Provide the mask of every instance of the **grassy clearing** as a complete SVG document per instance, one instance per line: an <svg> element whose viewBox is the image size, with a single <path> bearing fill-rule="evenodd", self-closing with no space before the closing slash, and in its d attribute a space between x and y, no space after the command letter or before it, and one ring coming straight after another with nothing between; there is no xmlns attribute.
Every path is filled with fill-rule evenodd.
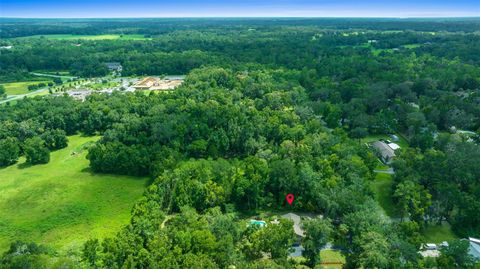
<svg viewBox="0 0 480 269"><path fill-rule="evenodd" d="M375 197L380 205L384 210L386 214L390 217L399 217L398 212L392 200L391 193L391 187L393 182L391 174L377 173L375 180L372 184L372 188L375 194Z"/></svg>
<svg viewBox="0 0 480 269"><path fill-rule="evenodd" d="M118 82L109 81L105 83L94 83L86 84L86 87L95 90L99 90L103 89L116 87L120 85L120 83Z"/></svg>
<svg viewBox="0 0 480 269"><path fill-rule="evenodd" d="M386 165L383 163L378 159L378 162L375 168L375 170L388 170L390 167L387 165Z"/></svg>
<svg viewBox="0 0 480 269"><path fill-rule="evenodd" d="M442 225L432 225L427 227L423 232L423 236L425 237L425 241L429 243L440 243L444 241L450 241L459 238L452 232L451 227L447 222L443 222Z"/></svg>
<svg viewBox="0 0 480 269"><path fill-rule="evenodd" d="M369 43L365 43L363 44L352 46L343 45L341 46L337 46L340 48L345 48L349 47L358 48L369 48L374 56L378 56L379 55L383 52L390 53L392 53L396 50L392 48L387 49L377 48L376 48ZM413 49L417 48L421 46L421 44L408 44L400 46L405 49Z"/></svg>
<svg viewBox="0 0 480 269"><path fill-rule="evenodd" d="M70 136L68 148L52 152L50 164L30 166L24 164L24 157L15 165L0 169L0 252L4 251L12 240L26 240L51 245L63 251L74 250L78 249L84 241L92 237L104 237L113 235L124 225L129 221L131 209L134 203L141 195L148 179L114 175L94 174L88 170L88 162L85 158L87 153L84 146L98 139L98 137L92 137Z"/></svg>
<svg viewBox="0 0 480 269"><path fill-rule="evenodd" d="M407 44L402 46L405 48L408 49L414 49L422 46L420 45L422 44Z"/></svg>
<svg viewBox="0 0 480 269"><path fill-rule="evenodd" d="M61 40L151 40L151 38L147 38L143 35L137 34L133 34L123 35L115 34L93 35L83 35L63 34L54 34L50 35L37 35L25 37L21 37L24 38L43 38Z"/></svg>
<svg viewBox="0 0 480 269"><path fill-rule="evenodd" d="M29 93L28 86L31 85L35 85L40 83L44 83L46 84L50 82L52 82L48 80L42 80L38 81L30 81L18 82L4 83L5 88L7 95L16 95Z"/></svg>
<svg viewBox="0 0 480 269"><path fill-rule="evenodd" d="M331 250L322 250L320 253L322 265L321 268L336 269L341 269L342 267L346 262L345 256L339 251Z"/></svg>

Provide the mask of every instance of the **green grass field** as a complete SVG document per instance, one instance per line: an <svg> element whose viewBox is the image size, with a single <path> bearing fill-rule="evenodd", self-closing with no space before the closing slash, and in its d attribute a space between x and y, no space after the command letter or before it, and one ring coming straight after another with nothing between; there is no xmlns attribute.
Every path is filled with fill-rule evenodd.
<svg viewBox="0 0 480 269"><path fill-rule="evenodd" d="M399 217L398 211L393 203L391 195L392 177L390 174L376 173L376 177L374 182L372 184L372 188L375 194L376 199L385 212L389 217Z"/></svg>
<svg viewBox="0 0 480 269"><path fill-rule="evenodd" d="M17 164L0 169L0 252L4 251L12 240L25 240L50 245L60 249L60 251L77 250L84 241L92 237L104 237L113 235L124 225L128 223L130 216L130 211L134 203L143 193L147 179L125 176L98 174L94 174L89 171L88 162L85 157L87 153L84 146L98 139L98 137L92 137L70 136L68 148L52 152L50 163L43 165L28 166L24 164L25 159L21 158Z"/></svg>
<svg viewBox="0 0 480 269"><path fill-rule="evenodd" d="M458 237L452 232L451 227L447 222L443 222L442 225L431 225L426 228L422 233L425 238L425 242L430 243L440 243L444 241L452 241L450 240L458 239Z"/></svg>
<svg viewBox="0 0 480 269"><path fill-rule="evenodd" d="M402 46L405 48L408 49L413 49L423 46L420 44L407 44Z"/></svg>
<svg viewBox="0 0 480 269"><path fill-rule="evenodd" d="M111 88L116 87L120 85L120 84L121 83L117 82L110 81L106 83L91 83L84 85L88 88L95 90L99 90L107 88Z"/></svg>
<svg viewBox="0 0 480 269"><path fill-rule="evenodd" d="M352 46L343 45L341 46L337 46L340 48L355 47L353 48L370 48L371 51L374 56L378 56L379 55L383 52L390 53L394 52L395 50L391 48L388 49L376 48L369 43L364 43L364 44ZM417 48L421 46L420 44L407 44L400 47L403 47L405 49L413 49Z"/></svg>
<svg viewBox="0 0 480 269"><path fill-rule="evenodd" d="M345 256L339 251L331 250L322 250L320 253L321 261L322 265L321 268L338 269L336 268L341 269L342 267L346 262Z"/></svg>
<svg viewBox="0 0 480 269"><path fill-rule="evenodd" d="M50 35L37 35L25 37L21 37L24 38L43 38L61 40L149 40L152 38L147 38L143 35L137 34L131 34L123 35L115 34L93 35L83 35L63 34L54 34Z"/></svg>
<svg viewBox="0 0 480 269"><path fill-rule="evenodd" d="M16 95L29 93L28 87L29 85L33 85L41 83L47 83L52 81L45 80L41 80L39 81L30 81L18 82L4 83L5 88L7 95Z"/></svg>

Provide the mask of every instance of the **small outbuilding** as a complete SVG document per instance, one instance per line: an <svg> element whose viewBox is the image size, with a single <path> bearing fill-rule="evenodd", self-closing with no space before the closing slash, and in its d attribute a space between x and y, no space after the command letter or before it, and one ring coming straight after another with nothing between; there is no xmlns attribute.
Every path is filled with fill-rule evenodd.
<svg viewBox="0 0 480 269"><path fill-rule="evenodd" d="M468 239L470 244L469 249L469 254L475 258L476 260L480 261L480 239L469 237L469 239Z"/></svg>
<svg viewBox="0 0 480 269"><path fill-rule="evenodd" d="M440 252L436 244L432 243L427 243L422 245L421 249L418 253L423 257L438 257L440 256Z"/></svg>
<svg viewBox="0 0 480 269"><path fill-rule="evenodd" d="M392 140L392 141L396 142L399 141L399 137L398 136L394 134L390 134L389 136Z"/></svg>

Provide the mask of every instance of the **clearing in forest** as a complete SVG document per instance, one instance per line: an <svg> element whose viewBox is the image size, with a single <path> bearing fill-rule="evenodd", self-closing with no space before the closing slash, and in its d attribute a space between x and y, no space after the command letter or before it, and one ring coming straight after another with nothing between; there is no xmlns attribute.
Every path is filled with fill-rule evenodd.
<svg viewBox="0 0 480 269"><path fill-rule="evenodd" d="M3 83L7 95L16 95L25 94L29 93L28 86L31 85L37 85L41 83L47 84L52 81L46 80L41 80L39 81L27 81L19 82Z"/></svg>
<svg viewBox="0 0 480 269"><path fill-rule="evenodd" d="M49 35L36 35L32 36L22 37L20 38L43 38L61 40L118 40L148 40L152 38L147 38L143 35L137 34L129 34L125 35L115 34L91 35L84 35L64 34L53 34Z"/></svg>
<svg viewBox="0 0 480 269"><path fill-rule="evenodd" d="M72 249L78 249L84 241L90 238L101 238L114 235L124 225L128 223L131 209L136 200L140 198L144 190L147 179L127 176L96 174L90 172L88 161L85 157L87 153L86 146L100 137L83 137L78 135L69 137L69 147L51 153L51 160L49 164L30 166L25 164L25 157L21 158L17 164L0 169L0 253L5 251L11 241L16 240L25 240L50 245L65 251Z"/></svg>

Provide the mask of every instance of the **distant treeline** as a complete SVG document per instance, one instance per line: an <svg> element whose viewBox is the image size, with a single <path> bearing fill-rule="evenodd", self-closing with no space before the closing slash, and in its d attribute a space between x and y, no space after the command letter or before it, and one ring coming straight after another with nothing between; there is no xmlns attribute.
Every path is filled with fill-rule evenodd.
<svg viewBox="0 0 480 269"><path fill-rule="evenodd" d="M3 40L13 49L3 49L0 55L0 82L23 77L22 73L38 70L54 71L69 70L72 74L83 77L102 76L108 73L105 62L120 62L124 67L123 75L184 74L193 69L206 65L211 65L235 68L236 64L262 64L272 67L284 67L292 69L316 69L320 73L341 78L353 77L365 69L351 68L358 63L351 60L358 59L367 65L376 65L376 69L364 75L372 76L379 73L384 66L397 69L398 59L409 57L414 53L418 56L431 55L452 60L458 58L465 64L480 64L480 36L473 34L438 34L410 32L371 32L326 30L318 27L285 26L279 27L266 25L253 30L241 24L228 29L207 28L202 30L195 29L181 30L166 33L151 40L56 40L45 38ZM338 66L341 61L345 66Z"/></svg>
<svg viewBox="0 0 480 269"><path fill-rule="evenodd" d="M0 38L6 38L36 35L59 34L76 34L85 35L113 33L159 35L179 30L203 29L208 28L212 30L222 30L236 28L251 27L260 28L299 26L304 27L317 27L342 30L359 29L382 30L406 30L435 32L439 31L454 32L475 32L480 28L480 18L455 18L411 19L333 18L260 18L256 19L248 18L212 18L206 19L202 18L164 19L157 18L145 19L24 19L0 18Z"/></svg>

